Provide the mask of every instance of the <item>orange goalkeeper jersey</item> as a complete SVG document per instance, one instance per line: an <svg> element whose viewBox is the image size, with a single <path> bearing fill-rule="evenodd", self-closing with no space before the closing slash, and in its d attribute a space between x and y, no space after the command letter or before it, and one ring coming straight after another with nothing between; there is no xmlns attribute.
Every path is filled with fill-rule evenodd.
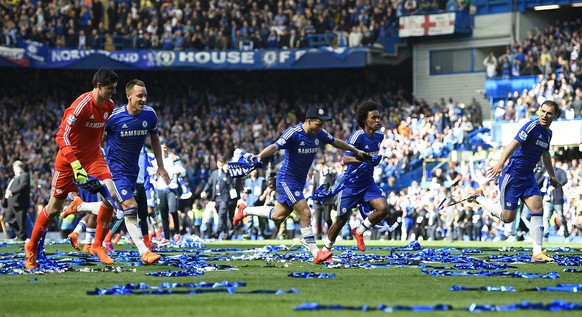
<svg viewBox="0 0 582 317"><path fill-rule="evenodd" d="M76 160L80 161L82 165L92 161L95 156L102 155L100 147L101 142L107 120L111 114L115 103L111 100L104 101L102 105L97 105L91 93L87 92L78 97L64 113L61 124L56 136L56 141L59 147L61 153L66 159L70 163Z"/></svg>

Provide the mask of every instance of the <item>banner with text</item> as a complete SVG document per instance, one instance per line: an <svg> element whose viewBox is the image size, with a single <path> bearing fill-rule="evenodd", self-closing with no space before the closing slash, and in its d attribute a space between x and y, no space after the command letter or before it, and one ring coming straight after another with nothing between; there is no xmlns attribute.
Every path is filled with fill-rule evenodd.
<svg viewBox="0 0 582 317"><path fill-rule="evenodd" d="M8 48L0 49L0 66L22 66L34 68L95 69L99 67L108 67L127 70L135 69L150 70L249 70L294 69L343 68L364 67L367 63L367 48L328 48L285 50L270 50L248 51L229 50L223 51L196 51L130 50L116 51L94 50L58 49L48 49L44 46L34 42L30 42L19 48Z"/></svg>
<svg viewBox="0 0 582 317"><path fill-rule="evenodd" d="M455 31L455 23L456 13L452 12L448 13L427 15L417 15L400 17L399 33L399 37L430 36L453 34Z"/></svg>

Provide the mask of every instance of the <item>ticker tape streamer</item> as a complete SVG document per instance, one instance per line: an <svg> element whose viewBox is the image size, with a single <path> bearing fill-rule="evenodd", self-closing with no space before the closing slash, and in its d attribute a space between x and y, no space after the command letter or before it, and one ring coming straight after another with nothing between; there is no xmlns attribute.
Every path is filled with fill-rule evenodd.
<svg viewBox="0 0 582 317"><path fill-rule="evenodd" d="M336 275L332 273L324 273L310 272L307 271L303 272L293 272L288 275L290 277L296 278L319 279L332 279L336 277Z"/></svg>
<svg viewBox="0 0 582 317"><path fill-rule="evenodd" d="M547 304L541 303L532 303L525 301L521 303L505 305L488 305L472 304L466 309L471 312L496 311L502 311L525 310L535 310L558 311L567 311L582 310L582 303L572 303L561 300L554 300Z"/></svg>
<svg viewBox="0 0 582 317"><path fill-rule="evenodd" d="M292 294L302 294L299 290L292 288L288 290L254 290L246 292L238 292L237 288L246 286L246 282L234 282L222 281L224 282L210 283L203 282L199 283L172 283L166 282L156 286L151 286L145 283L120 285L116 285L110 288L95 289L94 291L87 291L87 295L96 295L100 296L113 295L160 295L183 294L221 293L236 294L271 294L275 295Z"/></svg>
<svg viewBox="0 0 582 317"><path fill-rule="evenodd" d="M424 306L420 305L416 306L409 306L399 305L391 307L381 304L377 306L370 306L366 305L358 306L330 305L324 305L316 303L304 303L300 305L293 307L293 311L306 311L329 310L340 310L363 311L382 311L386 312L401 311L415 311L419 312L436 311L444 311L451 310L452 306L448 305L444 305Z"/></svg>
<svg viewBox="0 0 582 317"><path fill-rule="evenodd" d="M187 270L175 271L171 271L151 272L144 274L148 276L165 277L174 277L195 276L199 276L204 275L205 271L202 269L185 269Z"/></svg>
<svg viewBox="0 0 582 317"><path fill-rule="evenodd" d="M493 286L469 287L467 287L458 285L454 285L448 290L451 291L477 291L498 292L514 292L516 291L513 287L509 286L501 286L497 287Z"/></svg>
<svg viewBox="0 0 582 317"><path fill-rule="evenodd" d="M195 283L172 283L166 282L162 283L157 286L151 286L145 283L134 284L130 283L123 285L115 285L110 288L97 288L93 291L87 291L87 295L105 295L152 294L192 294L211 291L227 292L231 293L234 288L242 286L246 286L246 282L234 282L222 281L224 282L210 283L205 282Z"/></svg>
<svg viewBox="0 0 582 317"><path fill-rule="evenodd" d="M500 292L514 292L516 291L513 287L509 286L502 286L496 287L492 286L472 287L467 287L458 285L454 285L448 290L453 291L477 291ZM582 292L582 284L557 284L556 286L542 287L538 287L525 290L526 291L543 291L574 292Z"/></svg>
<svg viewBox="0 0 582 317"><path fill-rule="evenodd" d="M307 311L330 310L371 311L379 311L388 312L403 311L420 312L461 310L472 312L495 311L530 310L561 311L569 311L582 310L582 303L572 303L561 300L555 300L548 303L531 303L526 301L517 304L501 305L480 304L472 303L469 307L455 308L451 305L446 304L409 306L405 305L396 305L392 307L382 304L375 306L362 305L362 306L326 305L315 303L306 303L293 307L293 311Z"/></svg>
<svg viewBox="0 0 582 317"><path fill-rule="evenodd" d="M582 292L582 284L557 284L556 286L544 287L536 287L535 289L531 289L531 290L540 291L550 291L567 292L571 292L575 293L578 292Z"/></svg>
<svg viewBox="0 0 582 317"><path fill-rule="evenodd" d="M497 272L493 272L480 270L476 272L457 272L447 271L429 270L423 269L422 272L424 274L428 274L434 276L507 276L512 277L531 278L554 279L561 278L557 272L551 272L544 274L528 273L516 271L514 272L503 271Z"/></svg>

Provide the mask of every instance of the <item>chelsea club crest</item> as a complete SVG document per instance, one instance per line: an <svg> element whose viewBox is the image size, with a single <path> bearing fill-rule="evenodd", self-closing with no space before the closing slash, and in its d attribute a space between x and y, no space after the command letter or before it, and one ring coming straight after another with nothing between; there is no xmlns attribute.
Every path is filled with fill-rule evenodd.
<svg viewBox="0 0 582 317"><path fill-rule="evenodd" d="M273 51L267 51L263 54L262 59L263 64L267 67L270 67L276 64L277 60L277 52Z"/></svg>

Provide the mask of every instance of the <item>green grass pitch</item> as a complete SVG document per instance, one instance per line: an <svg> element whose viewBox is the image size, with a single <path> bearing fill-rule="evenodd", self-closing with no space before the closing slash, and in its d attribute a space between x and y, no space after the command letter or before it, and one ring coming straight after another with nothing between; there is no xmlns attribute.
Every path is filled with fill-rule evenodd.
<svg viewBox="0 0 582 317"><path fill-rule="evenodd" d="M433 276L422 273L422 269L416 265L372 269L352 268L329 268L306 261L226 260L236 253L225 248L255 249L268 245L277 246L284 244L291 246L294 241L266 241L232 241L208 242L200 258L224 256L222 261L207 261L211 263L234 266L238 270L226 271L209 271L200 276L174 277L145 276L146 272L157 272L182 269L163 265L135 266L128 262L116 262L124 270L119 273L100 271L104 268L92 256L87 266L75 266L76 271L42 274L0 274L0 316L61 317L83 317L87 316L110 317L151 316L155 317L172 316L272 316L276 317L293 316L380 316L388 313L377 311L370 312L344 310L334 311L293 311L293 307L303 303L314 302L325 305L369 306L424 305L448 304L453 306L453 311L435 312L392 312L396 316L581 316L582 312L517 311L472 313L462 310L473 303L503 305L518 303L525 301L547 303L555 299L582 304L581 293L527 291L536 287L554 286L559 283L582 283L582 273L569 273L562 271L567 267L549 263L532 263L512 264L518 268L507 270L543 274L556 271L561 277L557 279L499 277ZM157 286L164 282L178 283L223 282L245 282L247 286L237 288L235 295L221 292L186 295L149 295L89 296L87 291L132 283L145 283L151 286ZM486 259L492 254L515 254L519 252L530 253L531 243L479 242L421 242L422 248L455 248L454 255L467 248L484 250L483 254L470 254L477 259ZM391 248L403 248L408 242L380 241L367 241L368 251L364 254L388 255ZM582 243L575 243L562 245L547 243L543 246L550 249L549 255L562 255L581 256ZM0 271L4 270L6 261L15 258L22 260L22 244L0 246ZM453 284L470 287L493 286L513 286L517 292L448 291ZM306 279L288 277L291 272L335 273L334 279ZM302 294L249 294L255 290L288 290L292 288L299 290ZM73 251L68 244L47 245L47 254ZM183 250L170 248L163 256L179 255ZM574 252L551 251L558 246L569 248ZM454 263L423 263L432 266L452 266ZM290 252L305 253L301 247L293 247ZM353 246L354 241L344 241L337 245ZM116 248L136 250L127 244ZM94 269L92 273L77 271L84 268ZM214 252L209 251L218 248L226 251ZM406 255L415 251L399 251Z"/></svg>

